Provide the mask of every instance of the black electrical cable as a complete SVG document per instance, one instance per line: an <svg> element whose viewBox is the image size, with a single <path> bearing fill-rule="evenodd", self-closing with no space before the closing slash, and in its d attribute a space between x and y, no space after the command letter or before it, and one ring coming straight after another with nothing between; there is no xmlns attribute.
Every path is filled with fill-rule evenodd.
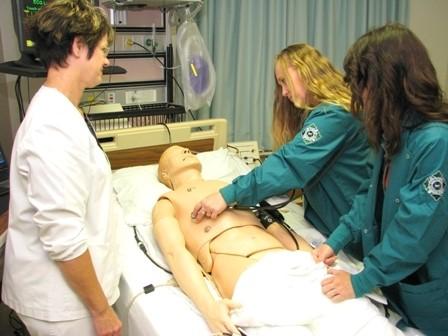
<svg viewBox="0 0 448 336"><path fill-rule="evenodd" d="M93 97L93 99L86 101L80 102L80 104L78 106L82 108L88 106L89 108L88 112L86 113L89 114L90 112L90 107L101 103L101 104L105 103L105 100L97 100L98 97L106 91L106 89L103 89Z"/></svg>
<svg viewBox="0 0 448 336"><path fill-rule="evenodd" d="M32 99L29 98L31 97L30 90L30 77L27 77L27 100L28 102Z"/></svg>
<svg viewBox="0 0 448 336"><path fill-rule="evenodd" d="M193 120L197 120L190 109L188 109L188 111Z"/></svg>
<svg viewBox="0 0 448 336"><path fill-rule="evenodd" d="M285 206L291 202L294 198L295 194L295 190L293 190L290 196L286 201L273 205L267 205L245 206L235 205L231 208L238 210L242 210L251 211L256 215L261 211L277 210ZM288 224L283 221L275 221L279 224L283 226L294 242L297 250L300 249L298 241L294 234L293 230ZM266 205L270 203L264 202Z"/></svg>
<svg viewBox="0 0 448 336"><path fill-rule="evenodd" d="M160 125L164 126L167 130L169 138L169 144L172 144L172 139L171 132L167 124L165 123L161 123L158 125Z"/></svg>
<svg viewBox="0 0 448 336"><path fill-rule="evenodd" d="M105 100L98 100L97 102L97 98L106 91L106 89L102 89L98 94L96 94L92 100L86 101L80 103L79 106L80 107L88 106L90 108L89 109L87 113L89 115L91 106L96 105L99 103L105 103ZM113 53L115 53L116 49L116 28L114 28L114 36L113 49ZM108 76L108 80L109 84L111 83L112 79L112 75L111 72ZM116 59L114 58L113 58L112 65L113 67L116 63Z"/></svg>
<svg viewBox="0 0 448 336"><path fill-rule="evenodd" d="M138 233L136 227L137 226L132 226L132 227L134 231L134 237L136 241L139 248L152 263L159 268L169 274L172 274L172 272L161 265L152 258L147 251L145 244L143 242L138 235Z"/></svg>
<svg viewBox="0 0 448 336"><path fill-rule="evenodd" d="M262 210L276 210L281 208L285 206L291 202L294 198L295 194L295 190L293 190L290 196L286 201L273 205L268 205L262 206L258 205L252 206L242 206L237 204L231 207L234 209L239 210L247 210L251 211L255 213Z"/></svg>
<svg viewBox="0 0 448 336"><path fill-rule="evenodd" d="M14 89L15 91L16 99L18 104L20 121L24 119L25 115L25 111L24 107L23 98L21 90L21 75L18 75L16 80ZM105 92L105 89L103 89L94 97L92 101L86 102L81 102L78 107L89 106L89 109L88 114L90 111L90 107L100 102L104 103L104 99L103 101L96 101L96 100L101 94ZM29 77L28 79L28 100L30 95L29 88ZM111 73L109 76L109 84L111 81ZM116 44L114 40L114 42L114 53L115 51L115 46ZM115 58L112 63L115 64ZM184 93L181 90L182 94ZM174 77L173 79L176 81ZM115 33L114 36L116 36Z"/></svg>
<svg viewBox="0 0 448 336"><path fill-rule="evenodd" d="M255 161L257 161L261 166L262 162L261 159L257 158L252 159Z"/></svg>
<svg viewBox="0 0 448 336"><path fill-rule="evenodd" d="M137 42L133 41L132 40L132 44L140 47L149 53L161 64L164 69L167 69L163 63L155 54L153 50L152 51L143 45ZM181 93L183 97L185 97L184 92L182 88L177 80L174 76L175 75L169 74L171 75L171 77L177 86ZM188 111L190 115L193 120L197 120L190 109L186 110Z"/></svg>
<svg viewBox="0 0 448 336"><path fill-rule="evenodd" d="M232 149L233 150L234 150L238 155L240 151L239 150L237 147L227 144L227 147Z"/></svg>
<svg viewBox="0 0 448 336"><path fill-rule="evenodd" d="M103 104L107 102L103 99L97 101L97 98L106 91L106 89L102 89L98 94L96 94L92 100L81 102L78 106L81 108L87 106L89 107L87 114L91 114L90 113L91 106L101 103ZM116 51L116 29L115 27L113 28L114 32L113 51L114 54ZM108 79L109 85L112 81L112 74L111 72L108 76ZM113 67L116 63L116 59L114 57L112 61L112 65Z"/></svg>
<svg viewBox="0 0 448 336"><path fill-rule="evenodd" d="M23 120L25 116L25 112L24 108L23 99L21 92L21 76L19 75L16 80L15 85L15 92L19 110L19 114L20 120L21 122Z"/></svg>
<svg viewBox="0 0 448 336"><path fill-rule="evenodd" d="M279 224L283 226L286 230L287 232L294 242L295 246L297 250L300 250L299 242L294 234L295 233L293 229L285 222L280 222Z"/></svg>
<svg viewBox="0 0 448 336"><path fill-rule="evenodd" d="M140 47L149 53L161 64L164 69L168 69L164 66L166 65L155 55L154 51L149 50L148 48L138 42L132 41L132 44ZM175 83L179 89L183 97L184 97L184 92L177 80L172 74L171 76L172 78Z"/></svg>

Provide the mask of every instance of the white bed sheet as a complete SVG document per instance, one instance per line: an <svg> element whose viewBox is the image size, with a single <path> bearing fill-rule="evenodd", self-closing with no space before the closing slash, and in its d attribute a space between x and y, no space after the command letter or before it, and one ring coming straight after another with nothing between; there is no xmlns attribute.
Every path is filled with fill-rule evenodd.
<svg viewBox="0 0 448 336"><path fill-rule="evenodd" d="M155 176L155 166L146 166L119 170L114 175L114 186L118 194L118 198L124 207L125 216L129 225L125 227L123 241L123 274L120 281L120 297L115 306L117 312L123 323L123 336L173 336L177 335L194 336L210 336L211 334L204 320L188 297L177 287L165 284L173 277L154 265L137 246L132 225L136 227L139 237L144 242L150 256L165 266L162 256L151 234L152 230L150 220L152 207L160 194L167 190L158 183ZM221 179L229 182L236 176L247 172L248 168L238 157L225 149L202 154L199 157L203 164L203 176L207 179ZM303 218L303 209L296 204L292 203L281 210L286 222L298 233L313 245L317 245L325 239L320 233L309 225ZM359 270L362 264L340 253L341 266L352 271ZM419 336L424 334L414 329L409 329L404 332L408 336ZM154 291L147 294L143 294L143 288L151 284L157 287ZM393 315L391 321L396 322L399 316Z"/></svg>
<svg viewBox="0 0 448 336"><path fill-rule="evenodd" d="M144 242L150 256L165 266L162 256L152 236L151 217L151 210L158 197L169 189L158 183L156 175L156 165L120 169L114 173L114 187L117 193L119 201L123 208L127 224L122 246L123 272L120 282L120 297L116 304L115 308L123 323L123 336L167 336L176 335L207 336L211 334L204 320L189 299L177 286L165 286L157 287L152 293L142 294L144 286L152 284L156 286L164 284L173 277L152 264L152 263L137 246L132 225L136 227L139 236ZM230 150L224 149L219 149L214 151L197 154L203 165L203 170L202 174L205 179L218 179L230 182L234 177L246 173L250 170L241 159Z"/></svg>
<svg viewBox="0 0 448 336"><path fill-rule="evenodd" d="M172 277L154 266L138 248L133 236L133 233L129 227L123 240L126 244L124 256L126 261L120 283L120 297L115 307L123 323L123 335L135 336L152 335L193 335L210 335L206 324L189 299L177 287L171 286L158 287L151 293L143 295L143 287L152 284L156 286L167 282ZM138 229L144 237L150 227L141 225ZM158 257L149 249L152 256ZM148 242L148 233L144 240Z"/></svg>

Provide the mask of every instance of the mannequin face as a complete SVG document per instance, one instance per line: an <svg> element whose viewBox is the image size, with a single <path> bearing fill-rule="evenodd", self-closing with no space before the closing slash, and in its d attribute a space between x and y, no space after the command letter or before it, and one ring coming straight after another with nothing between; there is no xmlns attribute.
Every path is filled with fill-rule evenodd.
<svg viewBox="0 0 448 336"><path fill-rule="evenodd" d="M302 108L306 105L307 92L305 86L298 73L293 67L289 66L284 66L281 62L277 62L275 68L275 74L277 82L280 86L282 91L282 96L288 98L295 107Z"/></svg>
<svg viewBox="0 0 448 336"><path fill-rule="evenodd" d="M171 187L172 184L169 181L175 176L187 170L196 170L200 173L202 168L200 162L195 154L191 153L191 151L187 148L175 145L168 148L162 155L159 161L159 179L168 186Z"/></svg>

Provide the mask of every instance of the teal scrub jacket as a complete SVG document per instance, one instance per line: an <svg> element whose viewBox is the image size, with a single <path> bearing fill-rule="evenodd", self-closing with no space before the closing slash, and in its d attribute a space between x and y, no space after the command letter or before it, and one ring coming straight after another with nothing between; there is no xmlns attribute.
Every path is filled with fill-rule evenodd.
<svg viewBox="0 0 448 336"><path fill-rule="evenodd" d="M405 323L418 327L428 335L448 335L448 197L446 193L448 172L448 124L431 122L410 130L403 131L401 138L402 144L401 151L392 158L389 173L389 184L384 193L382 220L380 224L376 223L374 215L378 181L383 160L383 152L379 153L375 163L372 178L368 186L368 192L357 197L351 211L341 219L341 223L327 241L335 252L339 251L344 245L353 239L361 239L364 252L364 270L351 278L353 287L357 297L367 293L376 287L380 287L393 307L402 314ZM419 284L404 281L411 273L420 278Z"/></svg>
<svg viewBox="0 0 448 336"><path fill-rule="evenodd" d="M262 165L254 169L246 175L237 178L229 185L221 189L220 192L227 204L237 204L245 206L253 205L269 197L283 194L291 189L303 188L305 199L305 218L322 233L327 236L336 228L340 217L350 210L353 200L361 184L370 177L373 156L361 124L353 115L339 106L328 104L320 104L312 110L306 120L302 129L293 140L283 146L264 161ZM330 164L334 159L334 164Z"/></svg>

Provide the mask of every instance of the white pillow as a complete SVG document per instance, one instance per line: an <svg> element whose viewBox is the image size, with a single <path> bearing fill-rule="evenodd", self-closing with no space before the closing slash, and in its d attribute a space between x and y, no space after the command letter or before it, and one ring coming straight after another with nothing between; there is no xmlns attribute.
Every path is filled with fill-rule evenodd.
<svg viewBox="0 0 448 336"><path fill-rule="evenodd" d="M151 223L152 209L159 197L170 190L170 189L158 181L157 176L157 164L119 169L113 173L113 186L119 202L123 209L126 223L131 226L136 225L148 225ZM222 149L198 154L198 158L201 162L202 166L202 175L205 180L221 180L229 183L236 177L246 173L251 169L237 155L226 149Z"/></svg>

